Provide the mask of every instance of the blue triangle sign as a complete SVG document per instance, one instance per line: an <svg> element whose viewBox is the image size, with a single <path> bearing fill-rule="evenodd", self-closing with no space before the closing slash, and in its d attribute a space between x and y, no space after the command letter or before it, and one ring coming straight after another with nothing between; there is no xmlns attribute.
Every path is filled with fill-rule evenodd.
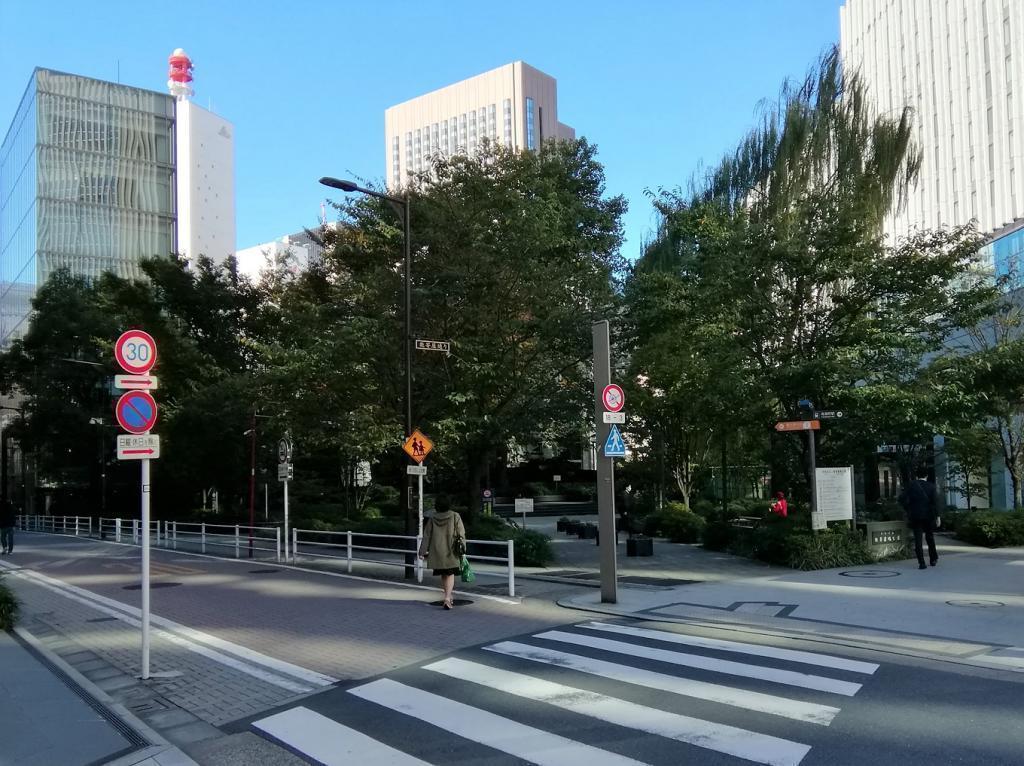
<svg viewBox="0 0 1024 766"><path fill-rule="evenodd" d="M613 424L612 425L605 443L603 452L606 457L626 457L625 444L617 425Z"/></svg>

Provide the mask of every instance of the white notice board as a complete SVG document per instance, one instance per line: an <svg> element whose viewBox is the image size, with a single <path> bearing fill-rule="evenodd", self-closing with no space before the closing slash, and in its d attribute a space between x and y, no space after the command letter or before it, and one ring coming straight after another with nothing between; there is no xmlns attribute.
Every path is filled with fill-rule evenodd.
<svg viewBox="0 0 1024 766"><path fill-rule="evenodd" d="M824 467L816 469L816 494L817 508L827 521L846 520L852 520L854 505L854 490L853 469L852 465L844 467Z"/></svg>

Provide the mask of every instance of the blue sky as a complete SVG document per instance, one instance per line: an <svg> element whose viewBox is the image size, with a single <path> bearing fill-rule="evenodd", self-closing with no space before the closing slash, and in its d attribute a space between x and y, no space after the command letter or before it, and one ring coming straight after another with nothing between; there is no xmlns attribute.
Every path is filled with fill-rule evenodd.
<svg viewBox="0 0 1024 766"><path fill-rule="evenodd" d="M785 77L801 77L823 49L838 41L840 0L528 0L504 4L445 0L428 3L405 0L252 1L245 4L180 0L172 3L102 2L0 0L0 131L5 133L35 65L165 91L168 55L175 47L185 48L195 64L195 101L235 123L238 247L254 245L315 224L326 191L316 180L323 175L381 180L385 171L383 116L385 107L520 58L558 79L560 119L598 145L609 191L629 199L624 254L633 260L656 221L644 190L682 186L701 165L714 164L754 123L759 102L776 94Z"/></svg>

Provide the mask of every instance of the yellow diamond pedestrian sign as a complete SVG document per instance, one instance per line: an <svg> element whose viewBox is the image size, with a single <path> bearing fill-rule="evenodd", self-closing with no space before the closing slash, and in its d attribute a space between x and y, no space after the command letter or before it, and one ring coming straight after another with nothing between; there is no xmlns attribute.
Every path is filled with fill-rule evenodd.
<svg viewBox="0 0 1024 766"><path fill-rule="evenodd" d="M420 431L417 428L408 438L404 444L403 449L412 459L418 463L422 463L426 457L432 450L434 445L432 441Z"/></svg>

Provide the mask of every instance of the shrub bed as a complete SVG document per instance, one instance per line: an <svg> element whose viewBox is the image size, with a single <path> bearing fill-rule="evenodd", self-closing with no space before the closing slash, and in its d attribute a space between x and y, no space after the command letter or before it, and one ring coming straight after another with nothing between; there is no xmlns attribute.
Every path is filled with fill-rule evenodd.
<svg viewBox="0 0 1024 766"><path fill-rule="evenodd" d="M987 547L1020 546L1024 545L1024 512L976 511L962 516L958 521L956 534L958 538L970 543Z"/></svg>
<svg viewBox="0 0 1024 766"><path fill-rule="evenodd" d="M665 505L663 510L649 514L643 521L643 531L645 535L653 537L664 537L675 543L695 543L700 541L706 525L705 519L680 503L670 502Z"/></svg>
<svg viewBox="0 0 1024 766"><path fill-rule="evenodd" d="M17 620L19 609L19 602L11 590L4 582L0 581L0 629L8 631L13 628Z"/></svg>

